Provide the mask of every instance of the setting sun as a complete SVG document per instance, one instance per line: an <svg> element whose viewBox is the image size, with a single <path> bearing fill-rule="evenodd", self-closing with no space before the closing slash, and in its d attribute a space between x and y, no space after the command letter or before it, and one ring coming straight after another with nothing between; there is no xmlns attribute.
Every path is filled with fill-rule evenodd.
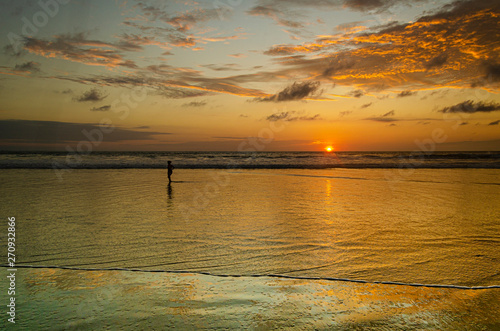
<svg viewBox="0 0 500 331"><path fill-rule="evenodd" d="M331 146L327 146L326 148L325 146L325 151L327 152L331 152L335 149Z"/></svg>

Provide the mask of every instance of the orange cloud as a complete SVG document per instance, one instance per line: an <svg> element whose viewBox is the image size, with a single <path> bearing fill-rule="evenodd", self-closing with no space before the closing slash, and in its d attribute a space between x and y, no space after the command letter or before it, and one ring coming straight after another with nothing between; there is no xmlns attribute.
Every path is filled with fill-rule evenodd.
<svg viewBox="0 0 500 331"><path fill-rule="evenodd" d="M59 58L75 62L78 62L90 65L113 67L121 66L134 68L135 64L129 60L124 60L123 56L117 52L118 46L112 44L95 41L84 40L80 34L75 37L67 36L58 36L52 41L33 38L25 38L24 49L31 53L50 58Z"/></svg>
<svg viewBox="0 0 500 331"><path fill-rule="evenodd" d="M297 74L305 74L310 78L333 81L347 85L357 85L365 88L402 87L423 88L431 86L470 87L485 72L484 63L489 60L496 67L496 60L500 50L500 40L496 37L500 28L500 3L491 1L456 2L446 10L430 16L426 16L413 23L390 26L381 31L369 33L364 32L360 33L353 29L344 34L318 36L315 41L297 45L276 45L264 52L266 55L285 56L276 60L286 67L286 72L293 71ZM305 56L320 52L330 51L314 58Z"/></svg>

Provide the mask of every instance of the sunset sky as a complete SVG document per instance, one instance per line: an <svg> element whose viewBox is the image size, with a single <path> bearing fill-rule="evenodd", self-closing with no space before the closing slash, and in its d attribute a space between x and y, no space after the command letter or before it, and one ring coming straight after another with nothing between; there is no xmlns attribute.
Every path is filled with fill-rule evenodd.
<svg viewBox="0 0 500 331"><path fill-rule="evenodd" d="M208 1L62 0L5 0L0 3L0 150L61 150L90 139L87 133L103 129L102 123L113 124L113 132L100 131L103 139L95 146L95 150L233 151L248 137L265 139L264 151L320 151L330 144L338 151L358 151L417 150L434 140L437 150L500 150L500 1L354 0L212 0Z"/></svg>

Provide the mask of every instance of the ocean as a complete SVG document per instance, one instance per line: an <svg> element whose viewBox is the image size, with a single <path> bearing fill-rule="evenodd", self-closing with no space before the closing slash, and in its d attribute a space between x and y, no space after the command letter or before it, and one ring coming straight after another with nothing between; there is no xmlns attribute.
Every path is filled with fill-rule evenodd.
<svg viewBox="0 0 500 331"><path fill-rule="evenodd" d="M275 152L263 153L194 152L101 152L84 156L64 153L0 153L1 210L4 218L16 217L16 256L19 322L27 329L39 324L48 329L151 328L167 327L184 329L213 328L286 329L492 329L500 325L496 311L500 310L500 153L482 153L346 153ZM165 167L168 159L176 166L169 185ZM6 292L0 290L0 301L8 300ZM8 267L4 263L1 276L4 280ZM6 242L2 240L0 250L7 252Z"/></svg>
<svg viewBox="0 0 500 331"><path fill-rule="evenodd" d="M178 168L190 169L209 168L280 169L292 169L365 168L399 168L403 169L426 168L500 168L500 152L427 152L423 151L403 152L249 152L103 152L81 153L71 148L66 152L0 152L0 169L14 168L65 169L95 169L146 168L151 169L166 168L167 161L171 160Z"/></svg>

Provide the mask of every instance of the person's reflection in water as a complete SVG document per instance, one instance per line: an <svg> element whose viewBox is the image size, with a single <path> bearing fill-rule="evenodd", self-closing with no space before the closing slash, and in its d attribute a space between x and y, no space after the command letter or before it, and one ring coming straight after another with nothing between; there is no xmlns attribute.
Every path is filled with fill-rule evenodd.
<svg viewBox="0 0 500 331"><path fill-rule="evenodd" d="M172 199L173 196L172 187L171 183L169 182L167 186L167 194L169 199Z"/></svg>

